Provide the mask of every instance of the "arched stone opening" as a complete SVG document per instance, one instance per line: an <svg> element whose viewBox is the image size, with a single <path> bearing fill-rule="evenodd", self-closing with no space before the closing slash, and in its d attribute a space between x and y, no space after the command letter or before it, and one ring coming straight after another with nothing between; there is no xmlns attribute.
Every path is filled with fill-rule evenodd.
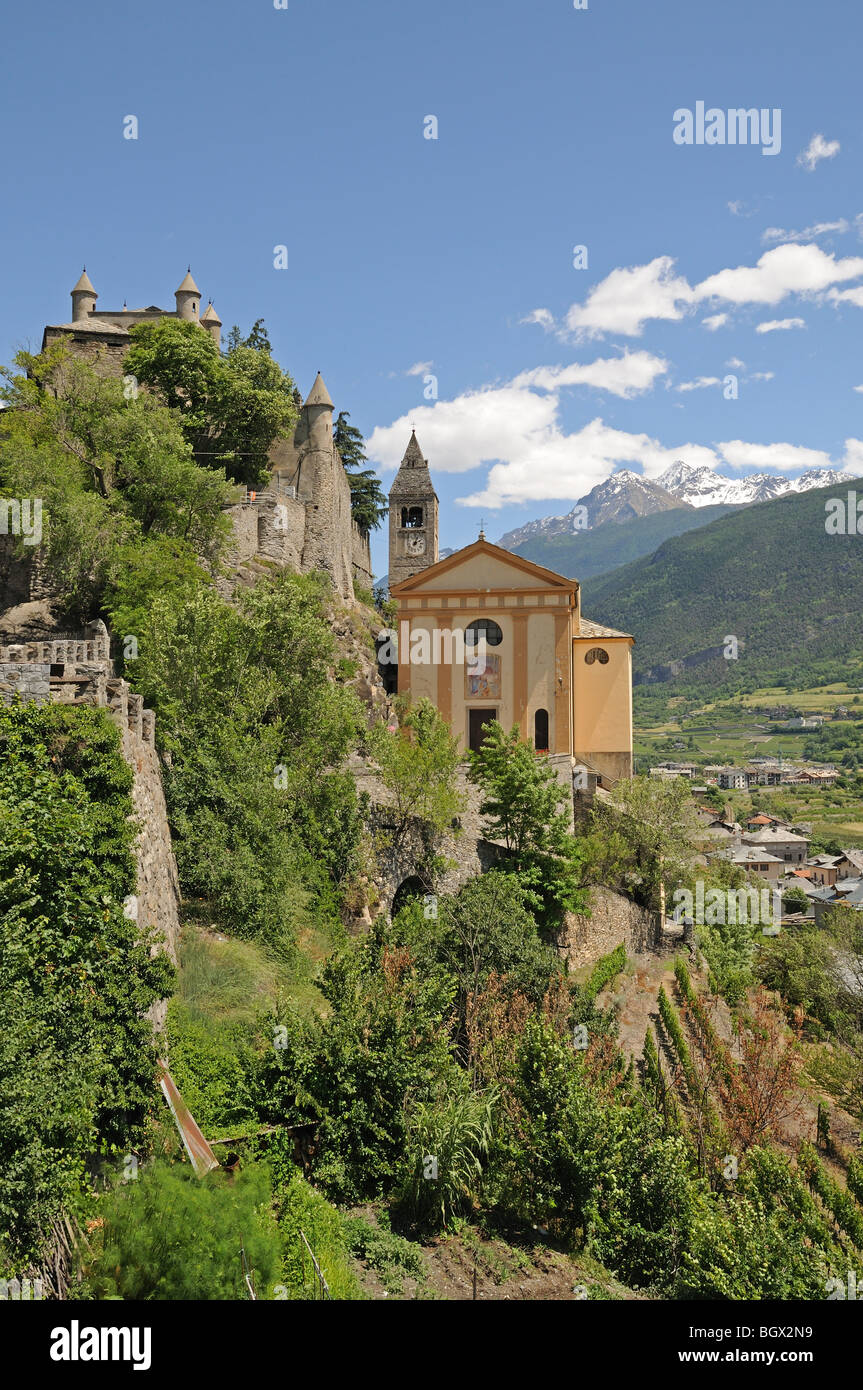
<svg viewBox="0 0 863 1390"><path fill-rule="evenodd" d="M407 877L400 883L393 897L390 915L393 917L413 898L423 899L429 891L428 886L418 875L414 874Z"/></svg>

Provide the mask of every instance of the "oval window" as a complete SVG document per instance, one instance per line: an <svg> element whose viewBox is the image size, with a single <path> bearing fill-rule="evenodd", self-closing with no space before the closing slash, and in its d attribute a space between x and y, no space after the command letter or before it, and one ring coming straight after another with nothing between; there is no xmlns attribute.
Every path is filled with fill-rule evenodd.
<svg viewBox="0 0 863 1390"><path fill-rule="evenodd" d="M466 646L470 647L478 645L481 634L487 646L495 647L501 644L503 635L501 629L495 621L486 618L473 621L465 629L465 640Z"/></svg>
<svg viewBox="0 0 863 1390"><path fill-rule="evenodd" d="M592 664L598 660L601 664L607 664L609 660L608 652L603 649L597 647L587 651L584 658L586 664Z"/></svg>

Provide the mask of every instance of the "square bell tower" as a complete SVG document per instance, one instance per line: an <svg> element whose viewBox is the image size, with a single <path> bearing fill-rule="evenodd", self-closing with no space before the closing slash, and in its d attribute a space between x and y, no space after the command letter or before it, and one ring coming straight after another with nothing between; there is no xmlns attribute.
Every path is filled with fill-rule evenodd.
<svg viewBox="0 0 863 1390"><path fill-rule="evenodd" d="M389 494L389 582L391 586L438 562L438 499L431 480L428 464L422 453L414 431Z"/></svg>

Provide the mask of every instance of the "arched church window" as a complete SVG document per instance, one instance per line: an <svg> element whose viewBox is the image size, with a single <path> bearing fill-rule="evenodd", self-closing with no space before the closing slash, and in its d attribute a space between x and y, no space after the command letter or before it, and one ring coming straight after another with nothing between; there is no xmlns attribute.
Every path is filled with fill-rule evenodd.
<svg viewBox="0 0 863 1390"><path fill-rule="evenodd" d="M534 718L534 747L537 752L548 752L549 746L549 718L548 711L544 709L537 709Z"/></svg>
<svg viewBox="0 0 863 1390"><path fill-rule="evenodd" d="M607 664L609 660L608 652L601 648L596 647L587 651L584 658L586 664L592 664L597 661L601 664Z"/></svg>
<svg viewBox="0 0 863 1390"><path fill-rule="evenodd" d="M419 506L402 507L401 512L401 523L403 529L423 527L423 508Z"/></svg>
<svg viewBox="0 0 863 1390"><path fill-rule="evenodd" d="M472 647L478 645L482 634L487 646L498 646L502 642L503 634L499 625L491 619L479 619L470 623L465 629L465 646Z"/></svg>

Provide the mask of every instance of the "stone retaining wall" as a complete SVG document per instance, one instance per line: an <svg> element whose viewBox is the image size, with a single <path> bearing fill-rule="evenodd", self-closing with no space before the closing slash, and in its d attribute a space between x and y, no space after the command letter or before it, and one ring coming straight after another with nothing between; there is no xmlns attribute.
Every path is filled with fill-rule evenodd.
<svg viewBox="0 0 863 1390"><path fill-rule="evenodd" d="M558 941L558 949L573 970L585 965L591 965L623 942L628 954L639 954L656 948L659 938L658 915L638 905L624 895L606 887L598 886L590 889L590 915L567 913Z"/></svg>
<svg viewBox="0 0 863 1390"><path fill-rule="evenodd" d="M31 701L41 705L50 699L50 664L13 661L2 659L2 651L0 651L0 703L10 704L16 694L26 701Z"/></svg>

